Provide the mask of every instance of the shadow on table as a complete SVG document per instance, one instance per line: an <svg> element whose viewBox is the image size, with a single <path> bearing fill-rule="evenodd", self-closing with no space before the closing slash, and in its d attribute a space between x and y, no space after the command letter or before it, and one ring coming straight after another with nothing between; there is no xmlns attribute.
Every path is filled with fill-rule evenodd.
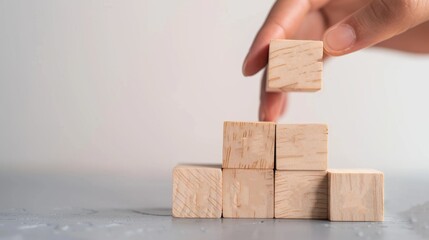
<svg viewBox="0 0 429 240"><path fill-rule="evenodd" d="M156 216L171 216L171 208L143 208L141 209L135 209L129 210L133 213L141 214L143 215Z"/></svg>

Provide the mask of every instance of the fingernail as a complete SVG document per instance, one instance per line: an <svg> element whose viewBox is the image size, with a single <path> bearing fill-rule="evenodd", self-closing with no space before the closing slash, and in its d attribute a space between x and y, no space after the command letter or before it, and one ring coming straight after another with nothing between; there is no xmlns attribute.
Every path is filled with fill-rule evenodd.
<svg viewBox="0 0 429 240"><path fill-rule="evenodd" d="M325 49L329 51L339 52L340 51L344 51L350 48L355 43L356 39L356 34L354 30L350 25L346 24L341 24L337 26L328 30L324 37Z"/></svg>

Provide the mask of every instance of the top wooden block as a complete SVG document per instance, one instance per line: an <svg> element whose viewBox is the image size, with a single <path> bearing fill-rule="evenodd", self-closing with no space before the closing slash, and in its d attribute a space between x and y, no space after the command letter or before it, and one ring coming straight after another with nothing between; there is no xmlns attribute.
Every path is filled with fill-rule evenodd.
<svg viewBox="0 0 429 240"><path fill-rule="evenodd" d="M323 65L322 61L323 55L323 41L293 40L279 40L272 40L269 47L269 56L267 76L266 91L271 92L279 92L296 91L300 92L305 91L311 92L320 90L322 85L322 71Z"/></svg>
<svg viewBox="0 0 429 240"><path fill-rule="evenodd" d="M275 123L267 122L224 122L223 149L223 161L222 168L231 168L274 169L274 157L275 135L275 130L276 126Z"/></svg>

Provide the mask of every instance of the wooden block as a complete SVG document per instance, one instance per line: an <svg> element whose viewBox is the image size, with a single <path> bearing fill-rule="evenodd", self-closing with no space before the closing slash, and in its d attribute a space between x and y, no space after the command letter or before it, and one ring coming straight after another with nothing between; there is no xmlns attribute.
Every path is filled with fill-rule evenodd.
<svg viewBox="0 0 429 240"><path fill-rule="evenodd" d="M382 172L375 170L356 169L354 170L328 170L329 200L329 219L332 221L383 221L384 217L384 176Z"/></svg>
<svg viewBox="0 0 429 240"><path fill-rule="evenodd" d="M222 168L249 168L274 169L274 157L275 135L275 123L265 122L224 122L223 149L223 161Z"/></svg>
<svg viewBox="0 0 429 240"><path fill-rule="evenodd" d="M266 91L270 92L293 91L316 91L321 89L322 83L322 71L323 65L322 61L323 55L323 41L291 40L278 39L276 40L272 40L269 47L269 56L267 76Z"/></svg>
<svg viewBox="0 0 429 240"><path fill-rule="evenodd" d="M223 169L223 187L224 191L223 198L223 216L226 218L273 218L274 214L274 170L256 169Z"/></svg>
<svg viewBox="0 0 429 240"><path fill-rule="evenodd" d="M327 170L327 154L328 130L327 125L323 124L278 124L276 128L276 169L281 170Z"/></svg>
<svg viewBox="0 0 429 240"><path fill-rule="evenodd" d="M275 171L275 218L311 219L328 219L328 177L326 171Z"/></svg>
<svg viewBox="0 0 429 240"><path fill-rule="evenodd" d="M220 218L222 213L222 171L220 166L206 165L179 165L174 168L173 173L173 191L172 214L174 217L187 218Z"/></svg>

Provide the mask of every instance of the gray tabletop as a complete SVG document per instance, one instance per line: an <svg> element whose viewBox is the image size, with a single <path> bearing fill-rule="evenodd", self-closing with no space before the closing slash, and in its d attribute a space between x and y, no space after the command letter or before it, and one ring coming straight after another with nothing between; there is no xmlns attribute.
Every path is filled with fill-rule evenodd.
<svg viewBox="0 0 429 240"><path fill-rule="evenodd" d="M429 178L422 174L393 174L385 173L385 211L385 221L380 223L360 222L355 223L308 220L261 219L175 219L170 216L171 178L149 179L137 176L119 176L107 174L75 174L12 172L0 172L0 239L116 239L120 238L139 239L202 239L257 239L264 238L283 239L293 237L312 239L385 239L429 239L429 194L428 190Z"/></svg>

